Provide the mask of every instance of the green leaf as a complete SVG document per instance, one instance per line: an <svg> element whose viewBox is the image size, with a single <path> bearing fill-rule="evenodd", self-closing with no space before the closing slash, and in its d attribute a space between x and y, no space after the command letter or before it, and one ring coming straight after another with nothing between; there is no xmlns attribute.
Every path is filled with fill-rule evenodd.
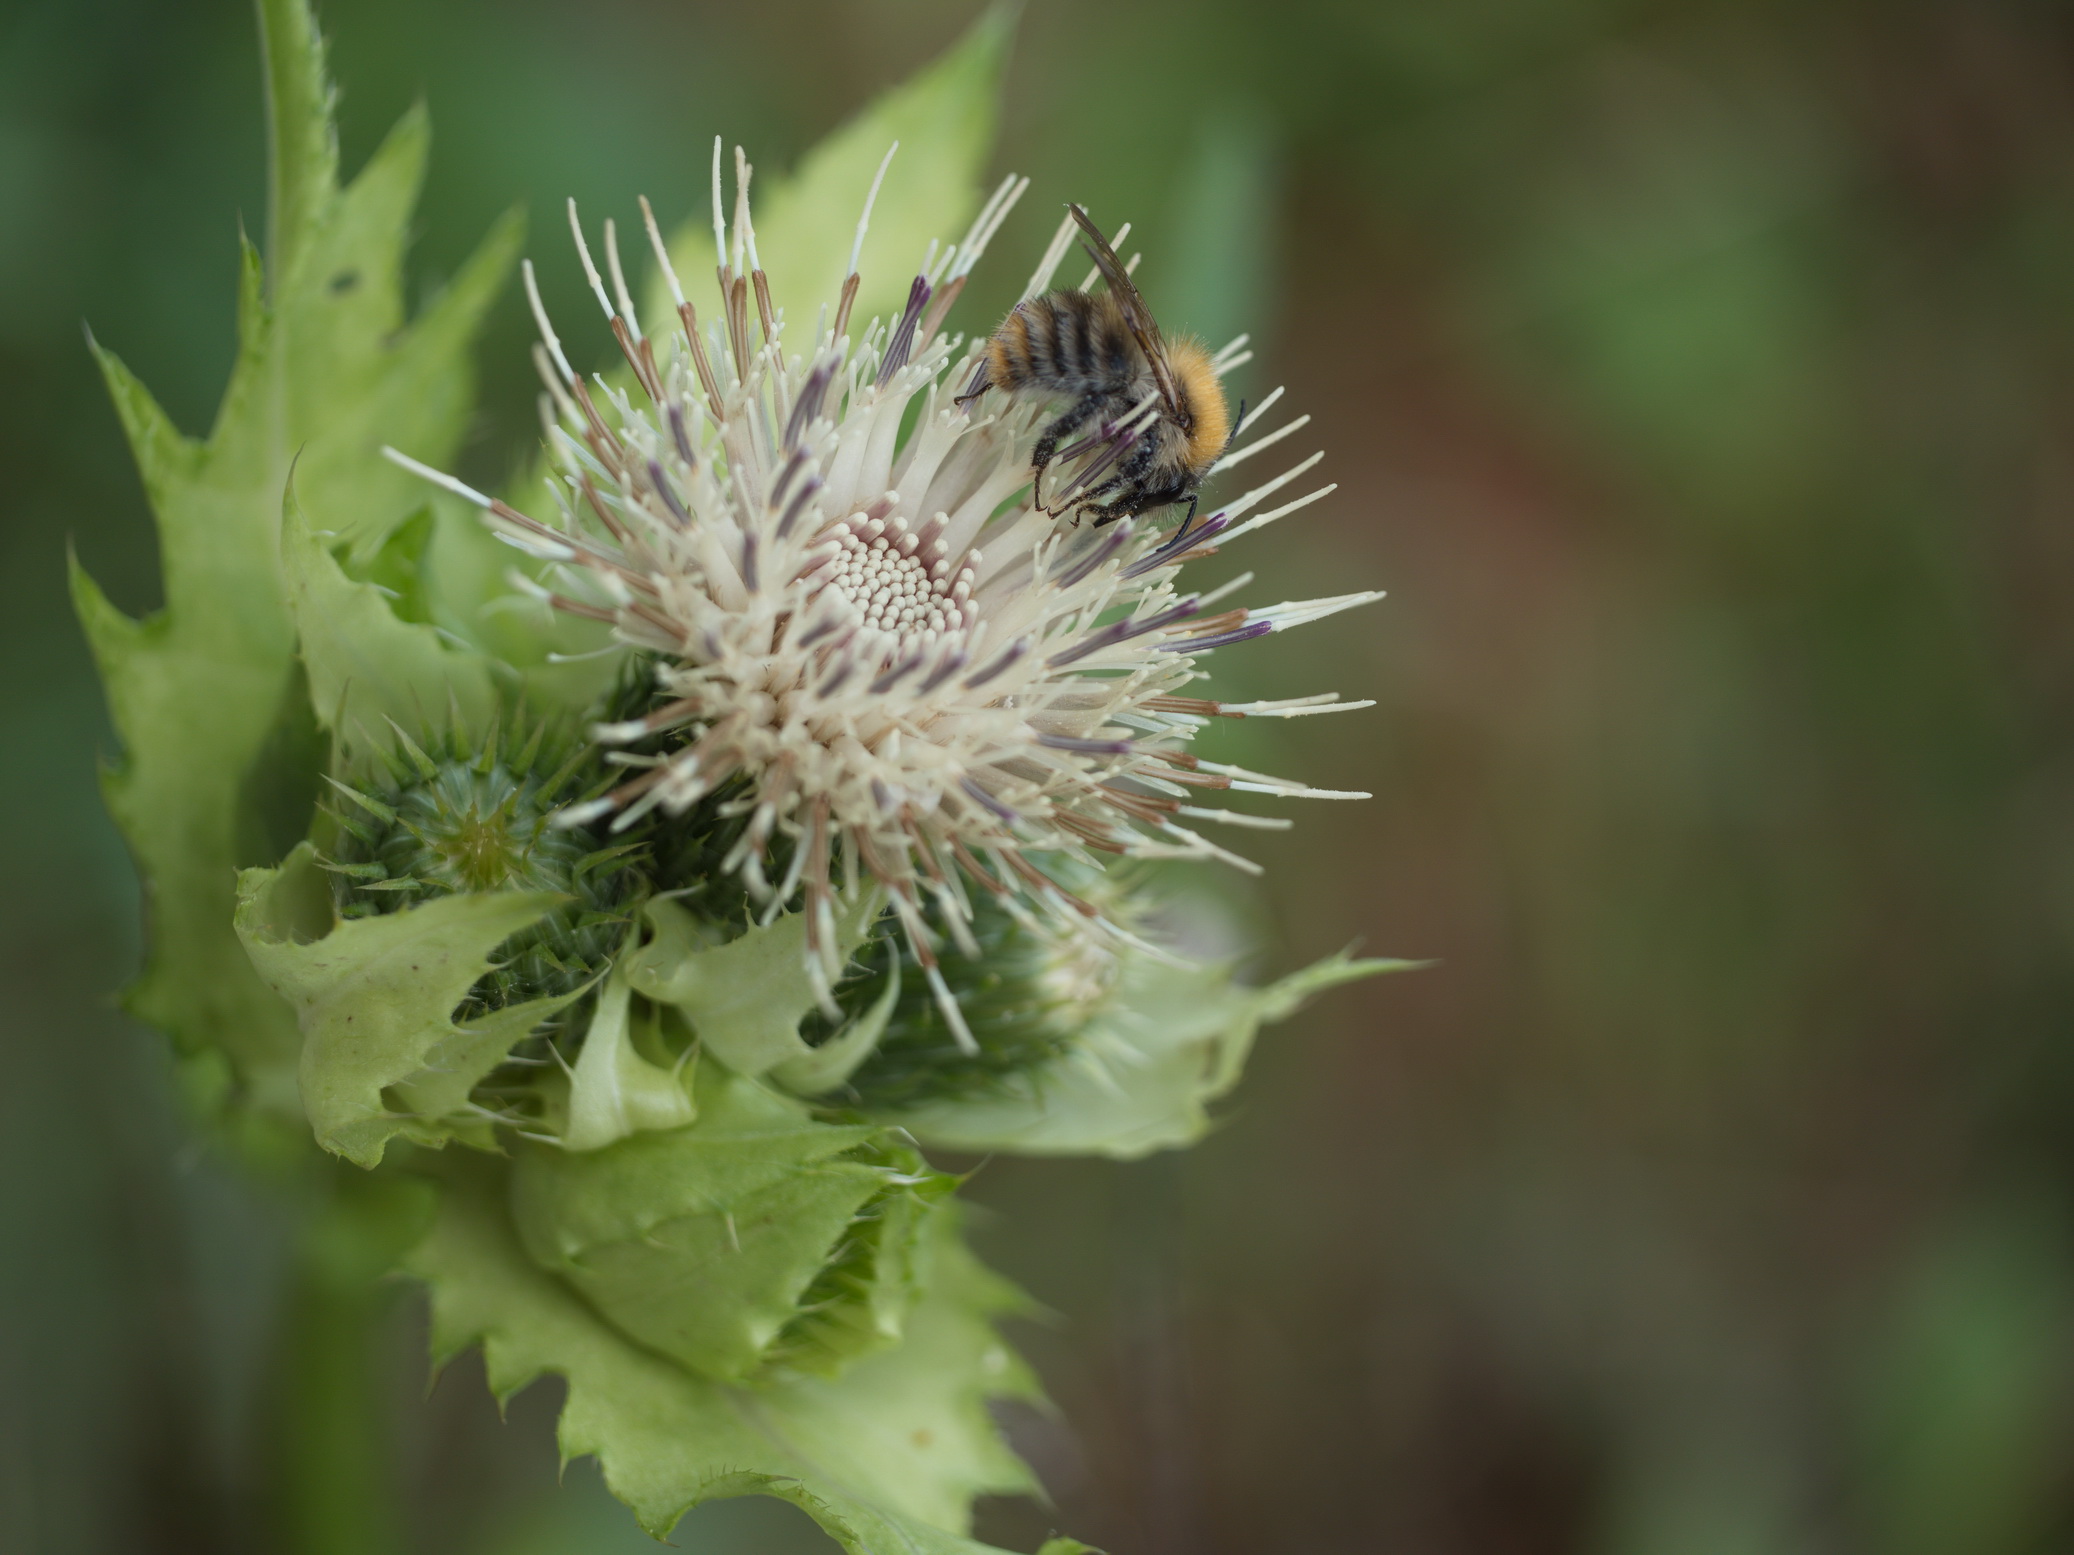
<svg viewBox="0 0 2074 1555"><path fill-rule="evenodd" d="M422 731L446 724L480 736L494 724L500 705L489 659L444 641L433 627L400 620L379 586L349 579L303 516L291 488L284 500L283 565L310 695L317 718L337 738L349 769L358 755L395 748L394 728Z"/></svg>
<svg viewBox="0 0 2074 1555"><path fill-rule="evenodd" d="M804 914L783 915L767 926L753 926L733 940L710 946L700 923L674 902L658 899L645 908L654 936L625 960L632 990L681 1011L708 1052L739 1073L756 1077L786 1063L810 1064L819 1052L799 1037L799 1023L816 1004L816 996L804 970L807 919ZM836 922L837 956L844 963L861 946L880 909L877 894L865 890L843 907Z"/></svg>
<svg viewBox="0 0 2074 1555"><path fill-rule="evenodd" d="M616 963L603 985L569 1081L568 1122L560 1137L563 1148L575 1152L594 1151L641 1131L680 1128L696 1119L696 1108L677 1071L651 1063L637 1051L631 1028L630 991L623 964Z"/></svg>
<svg viewBox="0 0 2074 1555"><path fill-rule="evenodd" d="M806 1056L789 1059L774 1066L770 1076L789 1091L803 1097L820 1096L846 1082L876 1048L891 1019L901 991L900 962L895 959L884 989L873 1005L826 1042L814 1048Z"/></svg>
<svg viewBox="0 0 2074 1555"><path fill-rule="evenodd" d="M301 247L306 233L319 221L325 192L336 188L339 158L335 123L336 91L327 74L323 45L312 10L304 3L262 1L257 10L265 69L264 76L269 127L269 250L282 260Z"/></svg>
<svg viewBox="0 0 2074 1555"><path fill-rule="evenodd" d="M1037 1396L1029 1373L993 1332L992 1317L1022 1307L1018 1294L978 1265L957 1239L948 1211L934 1215L930 1286L899 1346L861 1361L835 1380L803 1376L753 1389L701 1380L623 1336L567 1286L528 1259L505 1208L504 1169L491 1159L440 1160L441 1204L435 1227L408 1264L431 1287L434 1352L443 1358L480 1343L493 1391L505 1399L548 1372L565 1377L569 1388L558 1432L565 1459L595 1453L610 1487L658 1538L701 1501L750 1494L776 1495L804 1508L853 1555L999 1555L963 1536L974 1496L1034 1492L1029 1472L1002 1443L985 1409L988 1398Z"/></svg>
<svg viewBox="0 0 2074 1555"><path fill-rule="evenodd" d="M314 939L316 889L323 882L306 843L279 869L251 869L239 875L236 931L259 975L293 1010L303 1035L297 1076L302 1103L320 1145L365 1168L379 1164L388 1140L400 1134L434 1145L451 1136L444 1118L464 1105L469 1090L537 1022L571 1002L575 994L501 1010L463 1027L452 1022L451 1013L490 966L489 954L511 935L529 926L567 898L542 891L447 896L382 916L337 922ZM408 1110L413 1098L445 1106L442 1113L421 1116Z"/></svg>
<svg viewBox="0 0 2074 1555"><path fill-rule="evenodd" d="M624 1333L703 1376L737 1380L777 1360L798 1365L802 1323L814 1324L813 1362L835 1370L856 1354L896 1340L919 1278L914 1252L925 1188L938 1197L951 1180L927 1173L911 1150L890 1155L879 1128L815 1123L802 1106L709 1063L699 1073L700 1116L690 1126L631 1134L604 1148L582 1151L539 1145L520 1147L513 1165L513 1219L533 1261L563 1278ZM856 1319L831 1332L820 1308L833 1304ZM835 1260L844 1262L840 1281L820 1278ZM849 1245L860 1228L871 1231L867 1246Z"/></svg>
<svg viewBox="0 0 2074 1555"><path fill-rule="evenodd" d="M621 672L627 650L615 650L609 626L560 613L544 601L514 590L509 580L514 568L536 575L544 568L494 539L475 508L434 495L432 528L417 576L429 621L449 637L518 672L526 705L543 714L562 710L579 717L591 710ZM539 488L513 498L521 509L552 512L552 498Z"/></svg>
<svg viewBox="0 0 2074 1555"><path fill-rule="evenodd" d="M494 1146L493 1127L489 1119L466 1113L471 1091L534 1029L582 996L578 993L540 998L506 1006L455 1027L428 1050L422 1067L393 1085L396 1101L407 1122L399 1132L416 1142L437 1147L451 1136L486 1149Z"/></svg>
<svg viewBox="0 0 2074 1555"><path fill-rule="evenodd" d="M164 576L164 610L141 622L124 618L75 565L72 592L105 685L124 757L104 778L104 794L142 873L151 929L146 965L126 1002L190 1053L215 1044L230 1058L237 1094L273 1115L296 1115L294 1016L256 976L232 929L237 867L278 860L281 796L314 792L314 753L279 736L309 723L280 558L281 498L296 454L312 523L368 555L425 500L407 477L376 454L385 440L438 463L455 449L472 395L466 347L515 254L517 224L503 222L449 287L413 322L406 321L401 260L427 142L422 115L408 115L350 187L341 191L321 44L302 0L263 0L272 174L268 265L246 244L239 293L239 353L209 438L184 438L114 355L94 347L156 517ZM297 770L268 766L283 751L299 751Z"/></svg>
<svg viewBox="0 0 2074 1555"><path fill-rule="evenodd" d="M1418 967L1418 962L1351 958L1343 952L1259 990L1236 985L1229 967L1175 966L1145 955L1127 955L1117 996L1064 1057L995 1094L929 1104L889 1116L925 1143L974 1152L1003 1151L1031 1154L1098 1154L1127 1159L1194 1142L1210 1127L1209 1105L1236 1085L1259 1027L1288 1017L1311 995L1339 984Z"/></svg>
<svg viewBox="0 0 2074 1555"><path fill-rule="evenodd" d="M897 313L932 241L958 242L979 205L979 183L994 140L1001 75L1014 20L1011 8L997 7L986 12L948 52L902 85L884 94L818 145L789 178L771 179L752 186L753 225L774 301L790 318L795 348L825 304L832 315L846 274L854 230L880 163L896 140L900 145L878 193L859 264L860 288L852 313L854 334L873 317ZM715 253L704 177L695 211L669 243L673 265L688 293L714 299L700 304L701 318L716 316ZM666 291L656 277L643 316L650 328L674 314ZM732 190L733 163L726 166Z"/></svg>
<svg viewBox="0 0 2074 1555"><path fill-rule="evenodd" d="M433 624L432 607L425 575L426 557L432 540L435 518L430 502L390 534L380 549L365 561L355 575L356 579L380 587L398 620L415 624ZM293 501L292 484L287 500Z"/></svg>

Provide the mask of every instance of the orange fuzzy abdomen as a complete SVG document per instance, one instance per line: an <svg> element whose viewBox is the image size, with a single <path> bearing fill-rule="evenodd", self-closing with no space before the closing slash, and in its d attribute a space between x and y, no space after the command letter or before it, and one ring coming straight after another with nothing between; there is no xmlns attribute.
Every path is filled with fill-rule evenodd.
<svg viewBox="0 0 2074 1555"><path fill-rule="evenodd" d="M1019 309L1008 316L995 336L987 342L986 351L990 384L1006 389L1013 389L1021 386L1028 376L1027 364L1029 356L1029 322Z"/></svg>

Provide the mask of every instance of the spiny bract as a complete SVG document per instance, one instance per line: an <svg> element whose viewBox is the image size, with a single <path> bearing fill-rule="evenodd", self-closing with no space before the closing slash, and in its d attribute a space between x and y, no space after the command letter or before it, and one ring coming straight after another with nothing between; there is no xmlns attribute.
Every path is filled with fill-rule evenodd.
<svg viewBox="0 0 2074 1555"><path fill-rule="evenodd" d="M326 810L324 866L331 872L335 905L342 919L369 917L456 893L548 890L572 899L500 947L498 962L473 988L456 1018L466 1019L515 1003L571 993L602 973L627 937L630 910L648 890L638 842L620 841L601 846L587 831L552 825L556 810L596 787L598 764L583 742L554 737L542 726L523 734L506 725L478 745L456 727L421 742L402 736L380 758L376 775L351 786L335 779Z"/></svg>

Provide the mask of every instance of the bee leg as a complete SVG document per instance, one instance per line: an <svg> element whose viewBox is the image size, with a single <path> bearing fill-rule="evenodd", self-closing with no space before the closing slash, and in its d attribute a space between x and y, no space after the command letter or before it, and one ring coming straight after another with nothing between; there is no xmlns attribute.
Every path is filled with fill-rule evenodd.
<svg viewBox="0 0 2074 1555"><path fill-rule="evenodd" d="M1032 468L1041 474L1056 454L1061 442L1086 422L1102 405L1105 397L1097 392L1085 395L1068 410L1048 425L1032 450Z"/></svg>
<svg viewBox="0 0 2074 1555"><path fill-rule="evenodd" d="M1051 516L1057 517L1063 509L1055 511L1040 497L1044 474L1057 454L1062 441L1076 431L1100 410L1106 398L1098 393L1091 393L1084 396L1070 409L1049 424L1034 446L1032 455L1033 493Z"/></svg>
<svg viewBox="0 0 2074 1555"><path fill-rule="evenodd" d="M1092 505L1091 511L1097 514L1093 526L1098 528L1125 518L1134 518L1160 504L1146 500L1141 488L1119 479L1106 484L1092 495L1120 486L1124 488L1109 503Z"/></svg>
<svg viewBox="0 0 2074 1555"><path fill-rule="evenodd" d="M1088 492L1083 500L1100 496L1121 487L1123 492L1106 506L1097 506L1094 510L1103 515L1095 521L1095 527L1126 517L1132 517L1182 500L1181 490L1171 486L1151 490L1127 470ZM1188 510L1182 522L1171 534L1183 534L1194 521L1199 500L1198 494L1190 491L1187 495Z"/></svg>
<svg viewBox="0 0 2074 1555"><path fill-rule="evenodd" d="M1132 434L1119 445L1111 447L1106 456L1098 456L1082 471L1082 480L1101 474L1104 468L1121 456L1113 474L1078 493L1074 500L1076 506L1085 506L1104 494L1118 492L1125 494L1100 510L1118 517L1135 515L1170 499L1149 499L1144 477L1159 451L1157 440ZM1126 499L1132 504L1126 509L1122 504Z"/></svg>
<svg viewBox="0 0 2074 1555"><path fill-rule="evenodd" d="M1120 475L1098 484L1076 498L1074 506L1080 511L1089 511L1099 515L1094 521L1094 527L1099 527L1123 518L1134 516L1140 509L1133 501L1135 489ZM1105 505L1095 500L1121 489L1121 494Z"/></svg>

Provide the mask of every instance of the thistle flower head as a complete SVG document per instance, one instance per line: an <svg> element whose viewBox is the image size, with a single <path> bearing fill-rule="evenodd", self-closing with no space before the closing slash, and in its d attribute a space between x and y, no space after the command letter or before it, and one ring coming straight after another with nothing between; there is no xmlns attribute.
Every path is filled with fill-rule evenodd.
<svg viewBox="0 0 2074 1555"><path fill-rule="evenodd" d="M771 913L800 902L807 914L808 971L826 1007L842 965L834 929L838 880L868 879L884 892L960 1046L975 1047L934 955L939 930L973 956L975 902L983 893L1015 915L1121 940L1130 932L1059 882L1058 859L1113 855L1237 858L1199 832L1198 823L1287 824L1201 805L1211 790L1347 798L1198 757L1190 747L1210 717L1290 716L1370 705L1320 696L1232 706L1189 694L1210 652L1377 598L1370 592L1252 609L1223 604L1248 578L1202 593L1183 585L1186 564L1327 494L1329 485L1273 507L1268 503L1318 462L1318 454L1179 529L1129 518L1101 528L1047 510L1032 493L1032 447L1045 407L995 396L966 401L986 341L942 333L947 312L1027 181L1004 181L959 243L923 257L898 318L853 322L857 262L837 297L773 299L760 263L740 151L732 222L724 219L717 145L713 189L720 312L704 319L687 299L650 213L646 226L676 309L668 322L637 317L610 222L604 228L609 292L571 204L570 219L592 289L630 369L622 383L575 374L533 287L559 513L528 515L420 466L410 466L481 506L500 535L551 565L528 586L561 610L611 624L621 641L654 656L657 700L644 716L596 728L630 772L610 795L563 813L570 823L680 814L731 783L747 822L723 863ZM1060 452L1048 487L1067 493L1116 461L1143 419L1126 415ZM1047 290L1075 235L1068 219L1030 278L1025 298ZM1306 424L1303 417L1222 456L1226 470ZM1243 336L1210 359L1220 375L1246 360Z"/></svg>

